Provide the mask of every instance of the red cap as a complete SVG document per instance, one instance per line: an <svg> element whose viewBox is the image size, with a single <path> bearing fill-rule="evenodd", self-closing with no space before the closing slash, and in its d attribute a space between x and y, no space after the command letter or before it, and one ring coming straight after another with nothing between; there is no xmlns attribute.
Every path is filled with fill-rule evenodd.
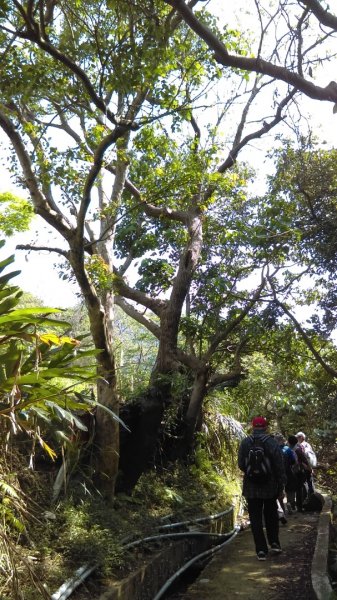
<svg viewBox="0 0 337 600"><path fill-rule="evenodd" d="M259 416L252 419L252 424L253 428L266 428L267 426L267 420L263 417Z"/></svg>

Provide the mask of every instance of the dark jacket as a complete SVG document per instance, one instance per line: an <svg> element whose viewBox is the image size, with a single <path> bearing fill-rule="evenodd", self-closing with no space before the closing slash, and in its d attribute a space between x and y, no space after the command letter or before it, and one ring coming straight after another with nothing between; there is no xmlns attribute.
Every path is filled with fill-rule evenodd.
<svg viewBox="0 0 337 600"><path fill-rule="evenodd" d="M284 489L286 478L282 453L280 446L272 436L269 436L264 443L265 453L270 459L272 474L271 478L265 483L257 483L250 480L245 474L243 480L243 495L247 498L256 498L267 499L277 497ZM250 437L246 437L240 444L238 459L238 465L241 471L245 472L247 456L252 445ZM257 440L262 437L268 435L265 429L254 429L253 435Z"/></svg>

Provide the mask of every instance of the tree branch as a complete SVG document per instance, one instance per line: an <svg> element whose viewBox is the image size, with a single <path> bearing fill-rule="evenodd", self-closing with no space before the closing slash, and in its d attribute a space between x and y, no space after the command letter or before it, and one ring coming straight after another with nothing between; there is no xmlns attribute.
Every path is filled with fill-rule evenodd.
<svg viewBox="0 0 337 600"><path fill-rule="evenodd" d="M139 290L136 290L127 285L120 275L116 269L114 269L114 273L116 276L113 284L114 290L116 294L133 301L145 307L150 309L154 314L160 317L163 310L168 302L157 298L152 298L148 296Z"/></svg>
<svg viewBox="0 0 337 600"><path fill-rule="evenodd" d="M269 276L268 278L269 283L273 292L274 300L277 305L278 305L294 324L295 328L301 336L307 346L319 364L323 367L326 372L334 377L337 377L337 370L336 370L325 362L318 351L315 348L311 340L298 321L295 317L286 306L286 305L277 298L276 291L272 281Z"/></svg>
<svg viewBox="0 0 337 600"><path fill-rule="evenodd" d="M318 351L314 347L314 346L309 337L303 329L292 313L288 310L285 304L276 299L276 302L284 312L291 320L293 322L296 329L300 334L309 349L319 364L324 368L326 372L334 377L337 377L337 370L336 370L325 362Z"/></svg>
<svg viewBox="0 0 337 600"><path fill-rule="evenodd" d="M257 289L253 295L251 299L241 311L239 315L229 323L225 329L214 336L213 340L203 358L205 361L209 361L212 356L215 352L220 343L227 338L230 333L242 322L248 313L258 300L267 280L263 277L260 285Z"/></svg>
<svg viewBox="0 0 337 600"><path fill-rule="evenodd" d="M55 209L55 207L51 208L49 204L41 192L38 185L37 180L33 171L30 159L20 135L9 118L5 114L4 112L0 111L0 126L9 138L12 144L21 165L26 185L29 191L35 211L59 232L66 240L70 240L73 235L73 230L61 212Z"/></svg>
<svg viewBox="0 0 337 600"><path fill-rule="evenodd" d="M282 110L283 110L296 94L296 90L292 90L280 103L276 111L275 117L268 123L265 121L260 129L244 137L236 146L234 145L226 160L222 163L218 169L218 172L223 173L234 164L238 155L242 148L248 144L251 140L260 138L267 133L279 123L283 120Z"/></svg>
<svg viewBox="0 0 337 600"><path fill-rule="evenodd" d="M97 95L89 79L83 69L70 58L62 53L50 43L47 39L43 39L37 23L34 21L32 16L28 17L22 6L18 2L14 1L17 7L26 24L26 31L19 31L18 36L34 43L48 54L68 68L73 73L74 73L83 84L91 100L99 110L105 114L109 121L116 125L117 123L115 115L109 110L104 101L104 100Z"/></svg>
<svg viewBox="0 0 337 600"><path fill-rule="evenodd" d="M188 216L186 212L181 210L176 210L165 207L156 206L150 203L143 198L140 190L127 178L125 180L125 187L133 196L137 200L139 204L139 208L143 210L146 215L152 218L166 218L173 221L178 221L186 224L188 220ZM115 175L116 173L116 169L112 164L104 166L106 170Z"/></svg>
<svg viewBox="0 0 337 600"><path fill-rule="evenodd" d="M208 383L207 387L207 391L208 391L221 384L230 381L238 381L241 376L242 378L242 371L240 366L239 368L235 368L227 373L216 373L212 375Z"/></svg>
<svg viewBox="0 0 337 600"><path fill-rule="evenodd" d="M301 4L306 5L310 11L314 14L321 24L327 26L332 29L337 31L337 17L331 13L324 9L321 3L316 0L301 0Z"/></svg>
<svg viewBox="0 0 337 600"><path fill-rule="evenodd" d="M176 357L178 361L182 364L186 366L196 373L202 371L205 367L205 363L192 354L188 354L183 351L179 348L177 348L175 354Z"/></svg>
<svg viewBox="0 0 337 600"><path fill-rule="evenodd" d="M17 250L41 251L46 251L56 253L63 256L68 260L69 260L69 252L60 248L56 247L38 246L33 245L29 244L18 244L16 247Z"/></svg>
<svg viewBox="0 0 337 600"><path fill-rule="evenodd" d="M182 16L185 21L190 27L208 46L215 53L214 57L216 61L224 66L267 75L275 79L283 81L311 98L337 103L337 83L333 81L329 83L326 87L320 87L307 80L297 73L292 71L285 67L281 67L260 58L251 58L238 55L230 55L226 47L208 27L200 22L191 9L187 6L183 0L165 0L163 1L177 10ZM307 0L306 5L315 4L315 0Z"/></svg>
<svg viewBox="0 0 337 600"><path fill-rule="evenodd" d="M86 178L81 205L78 214L78 222L77 233L78 241L80 242L84 229L84 223L87 211L91 202L91 192L97 178L102 168L103 164L104 155L107 149L121 137L126 132L125 128L116 127L113 131L106 135L97 147L95 153L94 152L93 164Z"/></svg>
<svg viewBox="0 0 337 600"><path fill-rule="evenodd" d="M123 311L123 312L142 325L154 335L158 340L160 337L160 326L159 326L149 319L148 319L139 311L135 307L128 303L120 296L115 296L114 299L115 304L119 306Z"/></svg>

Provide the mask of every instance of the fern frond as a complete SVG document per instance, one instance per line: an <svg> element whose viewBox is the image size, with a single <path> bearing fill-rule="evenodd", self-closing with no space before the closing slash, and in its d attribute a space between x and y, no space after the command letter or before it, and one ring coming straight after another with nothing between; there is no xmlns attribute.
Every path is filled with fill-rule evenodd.
<svg viewBox="0 0 337 600"><path fill-rule="evenodd" d="M19 500L19 496L15 489L5 481L0 479L0 489L4 494L16 499Z"/></svg>

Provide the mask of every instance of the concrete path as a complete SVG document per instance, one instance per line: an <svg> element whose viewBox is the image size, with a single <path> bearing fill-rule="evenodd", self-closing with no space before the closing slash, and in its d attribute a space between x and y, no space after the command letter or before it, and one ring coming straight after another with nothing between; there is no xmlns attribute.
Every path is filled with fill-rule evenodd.
<svg viewBox="0 0 337 600"><path fill-rule="evenodd" d="M241 600L282 600L286 598L293 600L310 600L315 598L311 585L311 564L316 542L317 525L319 517L318 513L296 513L289 517L287 525L280 525L280 539L283 550L282 554L275 556L268 556L267 561L257 561L251 531L248 529L240 533L228 547L219 552L204 570L198 579L187 592L179 597L185 600L233 600L237 598Z"/></svg>

